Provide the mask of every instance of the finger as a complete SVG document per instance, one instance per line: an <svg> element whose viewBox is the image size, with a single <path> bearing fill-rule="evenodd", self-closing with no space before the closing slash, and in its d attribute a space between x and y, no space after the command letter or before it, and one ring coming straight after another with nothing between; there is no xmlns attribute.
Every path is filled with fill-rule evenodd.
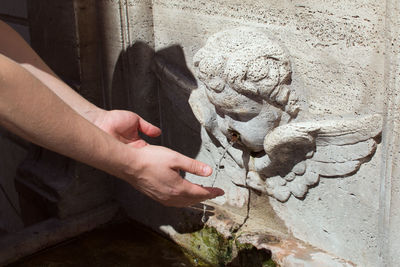
<svg viewBox="0 0 400 267"><path fill-rule="evenodd" d="M184 180L182 185L183 185L182 197L184 197L192 200L198 202L224 195L225 192L222 189L214 187L203 187L199 185L195 184L192 183L186 180Z"/></svg>
<svg viewBox="0 0 400 267"><path fill-rule="evenodd" d="M196 160L192 159L181 154L177 153L178 155L173 167L176 169L180 169L187 172L197 175L204 176L210 176L212 173L212 168L206 164Z"/></svg>
<svg viewBox="0 0 400 267"><path fill-rule="evenodd" d="M219 188L207 187L203 187L192 183L186 180L182 180L181 186L183 186L180 191L179 197L168 203L162 203L169 206L180 207L185 207L193 205L209 199L215 198L224 194L223 190Z"/></svg>
<svg viewBox="0 0 400 267"><path fill-rule="evenodd" d="M161 134L161 130L157 127L148 122L140 117L139 118L139 129L140 131L148 136L152 137L156 137L160 135Z"/></svg>
<svg viewBox="0 0 400 267"><path fill-rule="evenodd" d="M216 195L215 197L221 196L225 194L225 191L223 189L216 187L202 187L205 189L209 191L213 194Z"/></svg>

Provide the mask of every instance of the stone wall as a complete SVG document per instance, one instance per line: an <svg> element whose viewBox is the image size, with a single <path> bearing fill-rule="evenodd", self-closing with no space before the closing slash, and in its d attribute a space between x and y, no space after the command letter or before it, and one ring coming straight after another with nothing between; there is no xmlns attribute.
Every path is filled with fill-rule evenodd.
<svg viewBox="0 0 400 267"><path fill-rule="evenodd" d="M186 173L185 178L204 185L215 185L224 188L226 196L206 202L206 225L216 228L225 238L238 240L272 252L272 258L283 266L352 266L399 266L397 227L400 219L397 209L400 195L398 191L398 110L399 44L398 35L400 7L398 1L315 1L267 1L249 0L235 1L153 0L76 0L64 4L69 8L63 8L51 2L56 11L63 15L70 9L75 31L68 31L73 62L67 66L60 65L55 50L46 51L46 43L38 42L37 46L54 66L64 71L80 93L102 107L131 109L163 129L162 137L151 142L164 145L214 166L217 177L198 178ZM115 179L113 194L129 216L165 234L189 249L192 233L203 227L201 205L184 209L166 208L142 195L124 182ZM71 183L80 187L82 183L103 175L81 166L73 171L79 175ZM93 182L87 182L81 191L72 186L71 193L64 196L66 211L76 212L74 193L84 192ZM110 199L110 189L89 198L87 209L98 204ZM287 71L270 91L268 80L277 69ZM305 178L299 168L301 162L314 167L310 172L316 174L313 179ZM267 53L255 59L267 60L264 65L253 64L252 57L264 49ZM211 93L222 89L234 89L221 100ZM270 111L264 117L251 111L254 107ZM245 81L251 79L258 85L264 79L266 83L257 89ZM292 100L298 104L297 112L287 109ZM251 103L242 111L234 105L242 102ZM240 39L240 32L249 31L252 38ZM248 69L241 77L240 63ZM209 48L217 54L202 55ZM266 43L258 48L253 39ZM237 41L239 49L228 47ZM36 1L36 8L46 3ZM278 121L270 114L280 114ZM324 142L333 146L320 148ZM228 31L240 27L245 30ZM240 138L233 142L233 134ZM60 39L60 47L66 44Z"/></svg>
<svg viewBox="0 0 400 267"><path fill-rule="evenodd" d="M335 3L324 1L201 1L167 1L157 0L152 3L153 41L147 37L143 40L134 31L130 34L142 41L154 43L155 51L177 51L170 48L178 46L185 60L171 59L163 54L155 60L166 68L158 70L160 97L161 121L164 135L163 144L216 166L223 153L223 147L212 148L212 140L200 126L186 103L194 87L200 86L193 60L195 55L215 33L241 26L266 30L286 48L289 55L292 69L291 85L302 98L310 114L316 117L355 117L367 114L375 114L383 119L383 125L375 139L377 143L376 150L362 164L358 170L344 177L321 177L318 183L310 187L306 196L301 198L291 197L284 203L272 197L265 197L257 201L257 208L253 209L252 217L261 217L270 214L274 219L263 221L265 228L276 228L276 217L284 223L287 233L298 239L360 266L380 266L385 262L394 266L400 262L400 258L393 254L398 243L391 232L397 219L396 204L397 195L395 162L397 116L396 111L398 49L399 43L395 37L399 23L396 11L399 7L395 1L340 1ZM230 181L223 183L224 177L243 177L243 173L234 172L234 162L226 156L216 184L229 192L230 199L222 198L210 203L225 203L225 208L236 206L236 213L245 217L248 200L247 189L234 187ZM122 203L129 203L126 210L134 217L143 219L134 203L131 193L126 193ZM139 1L127 1L128 7L144 5ZM205 184L211 183L186 175L190 180ZM253 229L263 229L262 225L253 224Z"/></svg>

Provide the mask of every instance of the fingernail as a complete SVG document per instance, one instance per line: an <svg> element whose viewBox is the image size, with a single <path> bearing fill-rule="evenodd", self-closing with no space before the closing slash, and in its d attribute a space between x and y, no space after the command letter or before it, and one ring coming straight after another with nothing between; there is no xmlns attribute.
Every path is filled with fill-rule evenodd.
<svg viewBox="0 0 400 267"><path fill-rule="evenodd" d="M203 174L205 175L209 175L213 172L212 171L211 167L208 166L204 166L203 169Z"/></svg>
<svg viewBox="0 0 400 267"><path fill-rule="evenodd" d="M215 195L211 198L216 198L224 195L224 192L218 192L213 194Z"/></svg>

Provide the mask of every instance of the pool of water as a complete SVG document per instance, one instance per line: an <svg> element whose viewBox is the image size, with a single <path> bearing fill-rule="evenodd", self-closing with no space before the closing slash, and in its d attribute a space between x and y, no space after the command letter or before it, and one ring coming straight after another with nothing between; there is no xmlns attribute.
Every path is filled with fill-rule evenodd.
<svg viewBox="0 0 400 267"><path fill-rule="evenodd" d="M44 266L50 267L61 266L121 266L154 267L188 267L195 266L210 267L198 259L191 257L187 254L177 245L143 226L133 222L122 222L108 225L84 234L76 238L35 254L9 265L10 267L25 266L23 267Z"/></svg>

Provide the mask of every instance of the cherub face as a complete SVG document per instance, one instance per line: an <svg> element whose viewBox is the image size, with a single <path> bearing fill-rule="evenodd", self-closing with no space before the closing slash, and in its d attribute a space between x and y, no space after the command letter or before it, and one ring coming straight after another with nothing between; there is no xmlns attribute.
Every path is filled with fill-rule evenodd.
<svg viewBox="0 0 400 267"><path fill-rule="evenodd" d="M243 93L243 91L233 77L227 77L223 72L218 69L221 65L214 58L214 62L207 64L203 61L199 66L199 71L204 74L212 72L205 67L214 65L213 69L213 73L203 80L206 94L210 102L215 106L217 114L217 121L220 131L229 138L233 131L238 133L242 144L252 151L258 152L263 150L263 141L266 134L275 127L280 120L283 111L275 106L269 104L257 95L256 86L262 85L263 88L274 88L277 83L276 69L272 69L272 74L264 72L260 74L255 71L256 67L250 65L250 69L247 82L241 76L242 83L248 83L247 87L251 87L255 88L255 93ZM263 63L273 66L274 62L271 60L267 60ZM247 71L242 71L247 74Z"/></svg>
<svg viewBox="0 0 400 267"><path fill-rule="evenodd" d="M240 134L242 143L252 151L261 151L263 147L263 139L268 132L279 124L281 117L285 110L284 106L289 98L289 91L286 84L290 83L291 72L288 57L280 45L267 36L262 31L245 28L240 28L231 33L231 31L221 32L210 38L206 45L195 55L194 64L197 69L199 79L203 82L208 99L215 107L218 117L218 127L228 138L233 130Z"/></svg>

